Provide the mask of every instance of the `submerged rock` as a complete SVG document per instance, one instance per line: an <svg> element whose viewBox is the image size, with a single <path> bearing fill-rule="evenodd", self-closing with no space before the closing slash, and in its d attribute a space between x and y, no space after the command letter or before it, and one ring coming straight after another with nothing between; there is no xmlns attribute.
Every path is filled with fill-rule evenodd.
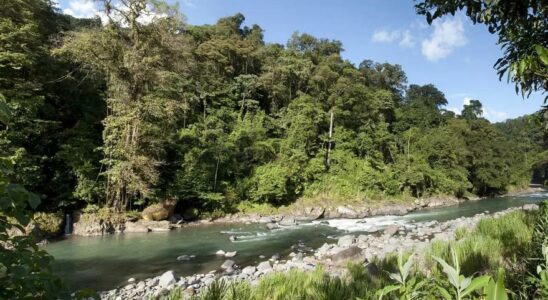
<svg viewBox="0 0 548 300"><path fill-rule="evenodd" d="M221 268L227 270L225 269L232 268L235 264L236 263L232 260L226 260L221 266Z"/></svg>
<svg viewBox="0 0 548 300"><path fill-rule="evenodd" d="M225 257L230 258L235 257L237 255L237 251L234 251L230 252L226 252L224 255Z"/></svg>

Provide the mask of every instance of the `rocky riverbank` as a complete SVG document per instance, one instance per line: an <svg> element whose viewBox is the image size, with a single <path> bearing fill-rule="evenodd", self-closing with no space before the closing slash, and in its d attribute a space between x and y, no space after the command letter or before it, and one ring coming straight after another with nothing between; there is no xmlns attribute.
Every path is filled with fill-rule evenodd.
<svg viewBox="0 0 548 300"><path fill-rule="evenodd" d="M191 276L179 277L172 271L167 271L159 276L136 282L135 279L128 280L128 284L123 287L100 293L102 299L140 299L167 294L172 289L179 287L188 295L194 294L218 279L231 282L242 280L246 280L254 284L264 275L273 272L286 272L292 269L311 271L321 264L332 276L344 274L346 264L350 261L361 263L372 261L374 257L382 258L389 254L401 250L419 252L427 247L432 240L453 240L458 227L473 228L480 219L487 217L492 217L496 218L513 211L538 209L538 205L530 204L516 208L512 208L492 214L486 212L467 218L463 217L445 222L438 222L434 221L401 225L390 225L382 230L358 235L349 234L340 237L333 243L326 243L316 250L311 249L300 243L292 247L293 252L287 257L274 256L269 259L262 257L263 261L257 265L249 266L238 266L232 259L228 259L217 269L205 274L196 274ZM216 254L227 257L238 255L233 252L228 256L220 251ZM372 272L379 270L372 264L368 269ZM283 226L283 218L279 223Z"/></svg>
<svg viewBox="0 0 548 300"><path fill-rule="evenodd" d="M296 203L279 210L281 213L268 214L250 213L237 213L214 219L209 218L196 221L188 221L178 214L172 214L166 215L166 220L152 220L148 218L141 219L134 217L130 218L112 213L107 214L75 212L74 216L73 235L92 236L121 233L139 233L168 231L175 228L215 223L268 223L272 230L280 226L291 226L296 225L300 222L311 221L321 219L334 219L338 218L357 219L376 216L393 215L400 216L424 208L449 206L468 201L475 201L481 199L477 197L459 198L452 196L436 196L407 202L386 200L372 203L367 202L342 205L337 205L328 201L316 201L322 204ZM543 188L527 188L507 195L517 195L545 191Z"/></svg>

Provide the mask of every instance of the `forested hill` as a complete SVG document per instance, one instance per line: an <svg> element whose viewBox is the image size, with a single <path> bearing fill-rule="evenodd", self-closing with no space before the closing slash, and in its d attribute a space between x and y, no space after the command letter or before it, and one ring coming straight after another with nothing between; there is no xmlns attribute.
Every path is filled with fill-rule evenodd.
<svg viewBox="0 0 548 300"><path fill-rule="evenodd" d="M43 201L39 209L79 208L89 204L125 209L142 207L150 203L170 199L177 199L183 208L193 207L205 211L226 211L242 200L278 205L289 203L299 198L379 199L436 195L494 194L529 184L534 167L536 179L543 183L546 160L542 123L538 114L495 125L483 118L480 100L472 100L459 116L443 108L448 102L443 93L434 86L408 83L404 70L398 65L365 60L357 66L341 58L341 42L295 33L285 45L265 43L259 25L243 26L244 17L240 14L221 19L214 25L194 26L185 24L181 15L172 8L161 5L152 8L159 17L149 22L139 21L144 8L134 6L128 11L118 11L104 27L99 20L79 20L59 13L45 1L7 0L0 12L0 92L12 111L11 124L0 128L0 155L13 157L16 167L11 178L40 195Z"/></svg>

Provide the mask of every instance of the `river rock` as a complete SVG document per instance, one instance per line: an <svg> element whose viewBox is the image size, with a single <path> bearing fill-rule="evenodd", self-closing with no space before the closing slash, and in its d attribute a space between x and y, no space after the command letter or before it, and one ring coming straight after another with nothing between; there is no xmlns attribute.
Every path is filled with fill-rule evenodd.
<svg viewBox="0 0 548 300"><path fill-rule="evenodd" d="M175 276L173 271L167 271L160 276L158 285L163 288L166 288L172 285L176 282Z"/></svg>
<svg viewBox="0 0 548 300"><path fill-rule="evenodd" d="M232 260L226 260L221 266L221 268L227 270L225 269L232 268L235 264L236 263Z"/></svg>
<svg viewBox="0 0 548 300"><path fill-rule="evenodd" d="M226 252L222 250L218 250L216 253L216 255L221 256L225 256Z"/></svg>
<svg viewBox="0 0 548 300"><path fill-rule="evenodd" d="M127 233L144 233L149 232L149 229L141 223L139 222L126 222L124 228L125 226L124 232Z"/></svg>
<svg viewBox="0 0 548 300"><path fill-rule="evenodd" d="M135 278L129 278L127 282L130 283L134 283L136 281Z"/></svg>
<svg viewBox="0 0 548 300"><path fill-rule="evenodd" d="M539 209L539 206L536 204L526 204L522 206L522 210L528 211L537 210Z"/></svg>
<svg viewBox="0 0 548 300"><path fill-rule="evenodd" d="M258 219L258 223L265 223L265 224L269 223L273 223L273 219L271 217L265 216L266 217L261 217Z"/></svg>
<svg viewBox="0 0 548 300"><path fill-rule="evenodd" d="M264 261L260 263L259 264L257 267L257 272L263 274L268 272L272 270L272 267L269 261Z"/></svg>
<svg viewBox="0 0 548 300"><path fill-rule="evenodd" d="M278 223L281 226L293 226L298 225L297 221L292 217L288 216L284 216L282 220Z"/></svg>
<svg viewBox="0 0 548 300"><path fill-rule="evenodd" d="M223 255L228 258L232 258L236 256L237 255L237 251L233 251L231 252L227 252Z"/></svg>
<svg viewBox="0 0 548 300"><path fill-rule="evenodd" d="M183 223L184 221L183 217L179 214L173 214L169 219L169 220L172 224L176 224L178 225Z"/></svg>
<svg viewBox="0 0 548 300"><path fill-rule="evenodd" d="M323 207L317 206L319 207L306 207L298 212L296 216L296 219L300 221L311 221L319 219L323 217L325 212L325 208Z"/></svg>
<svg viewBox="0 0 548 300"><path fill-rule="evenodd" d="M161 203L153 204L144 209L141 215L142 215L143 219L149 221L159 221L168 219L172 215L174 210L177 203L176 199L169 199Z"/></svg>
<svg viewBox="0 0 548 300"><path fill-rule="evenodd" d="M332 262L337 263L350 260L362 259L362 249L356 246L351 246L351 247L344 249L337 249L335 253L331 255L331 258Z"/></svg>
<svg viewBox="0 0 548 300"><path fill-rule="evenodd" d="M386 236L390 237L396 234L399 230L399 226L397 225L390 225L385 228L384 233Z"/></svg>
<svg viewBox="0 0 548 300"><path fill-rule="evenodd" d="M359 216L358 212L357 212L353 209L346 206L340 206L338 207L337 208L337 213L343 218L349 218L353 219L354 218L358 218Z"/></svg>
<svg viewBox="0 0 548 300"><path fill-rule="evenodd" d="M280 226L276 223L267 223L266 225L267 229L271 230L278 229Z"/></svg>
<svg viewBox="0 0 548 300"><path fill-rule="evenodd" d="M275 253L275 254L271 256L270 260L274 261L278 261L281 257L282 256L278 253Z"/></svg>
<svg viewBox="0 0 548 300"><path fill-rule="evenodd" d="M353 235L346 235L339 238L337 244L342 247L348 247L355 243L355 236Z"/></svg>
<svg viewBox="0 0 548 300"><path fill-rule="evenodd" d="M181 255L177 257L177 260L180 261L187 261L191 259L192 258L194 258L194 255L188 255L184 254L186 255Z"/></svg>
<svg viewBox="0 0 548 300"><path fill-rule="evenodd" d="M172 227L169 221L166 220L162 221L151 221L141 220L137 223L140 223L151 231L154 232L164 232L169 231L173 228Z"/></svg>
<svg viewBox="0 0 548 300"><path fill-rule="evenodd" d="M242 271L243 274L249 275L253 275L256 271L256 267L254 266L247 266L249 267L245 267Z"/></svg>

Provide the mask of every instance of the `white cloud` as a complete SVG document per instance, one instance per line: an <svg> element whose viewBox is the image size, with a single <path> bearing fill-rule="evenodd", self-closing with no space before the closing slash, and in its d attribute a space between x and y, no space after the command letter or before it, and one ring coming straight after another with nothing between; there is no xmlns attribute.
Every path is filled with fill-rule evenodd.
<svg viewBox="0 0 548 300"><path fill-rule="evenodd" d="M468 97L464 97L463 101L463 105L470 105L470 101L473 100L472 98Z"/></svg>
<svg viewBox="0 0 548 300"><path fill-rule="evenodd" d="M428 39L424 39L422 42L422 53L429 61L435 61L447 57L456 48L464 46L467 42L464 32L464 27L462 21L457 18L453 19L448 19L444 21L435 21L433 24L434 30Z"/></svg>
<svg viewBox="0 0 548 300"><path fill-rule="evenodd" d="M414 39L414 38L409 30L405 30L403 33L401 41L399 43L400 46L407 47L414 47L415 44Z"/></svg>
<svg viewBox="0 0 548 300"><path fill-rule="evenodd" d="M377 42L392 42L399 38L400 36L400 32L396 30L390 31L385 30L381 29L382 30L375 30L372 37L372 41Z"/></svg>
<svg viewBox="0 0 548 300"><path fill-rule="evenodd" d="M184 0L182 1L183 5L184 5L188 7L195 7L195 5L194 0Z"/></svg>
<svg viewBox="0 0 548 300"><path fill-rule="evenodd" d="M92 0L71 0L68 5L68 8L63 9L63 13L73 16L77 18L92 18L98 15L99 11L95 4Z"/></svg>
<svg viewBox="0 0 548 300"><path fill-rule="evenodd" d="M73 16L77 18L88 18L99 17L104 25L109 22L109 20L105 13L98 8L93 0L71 0L68 4L67 8L63 9L63 13ZM164 14L159 14L152 9L153 8L147 6L147 10L136 20L142 24L148 24L152 22L155 18L161 18L167 16ZM110 17L118 21L122 20L121 15L117 14L115 10ZM122 8L122 10L127 10L127 8Z"/></svg>
<svg viewBox="0 0 548 300"><path fill-rule="evenodd" d="M459 109L455 107L447 107L446 110L449 111L453 112L457 115L460 115L461 113L461 109Z"/></svg>
<svg viewBox="0 0 548 300"><path fill-rule="evenodd" d="M410 47L408 48L414 47L415 43L415 38L412 34L410 30L391 30L391 31L383 29L375 30L371 38L373 42L382 43L389 43L396 42L402 47Z"/></svg>
<svg viewBox="0 0 548 300"><path fill-rule="evenodd" d="M498 122L506 120L509 117L507 113L502 111L498 111L491 108L485 108L483 109L484 115L484 117L491 121L492 122Z"/></svg>

